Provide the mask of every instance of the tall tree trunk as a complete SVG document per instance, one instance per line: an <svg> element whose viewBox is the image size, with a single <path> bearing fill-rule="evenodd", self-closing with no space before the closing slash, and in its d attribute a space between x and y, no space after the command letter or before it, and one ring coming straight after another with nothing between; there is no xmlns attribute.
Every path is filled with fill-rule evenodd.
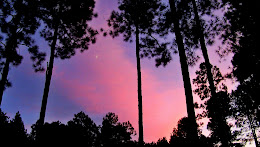
<svg viewBox="0 0 260 147"><path fill-rule="evenodd" d="M141 70L140 55L139 56L140 52L139 37L139 28L137 23L136 26L136 54L137 66L137 70L138 86L138 103L139 119L139 145L142 146L143 146L144 141L143 136L143 120L142 103L142 93L141 80L142 82L141 77Z"/></svg>
<svg viewBox="0 0 260 147"><path fill-rule="evenodd" d="M6 84L8 73L9 73L9 69L10 61L8 56L6 59L6 60L3 70L2 77L0 83L0 107L1 105L2 100L5 87L5 82Z"/></svg>
<svg viewBox="0 0 260 147"><path fill-rule="evenodd" d="M255 143L256 147L259 147L259 143L258 142L256 132L254 127L252 130L253 136Z"/></svg>
<svg viewBox="0 0 260 147"><path fill-rule="evenodd" d="M58 32L58 28L57 25L54 31L54 33L53 40L51 46L51 52L50 56L49 65L47 66L46 73L46 79L45 84L44 91L43 95L41 108L39 122L37 122L41 125L45 124L44 123L45 116L47 104L47 102L50 86L52 74L54 62L55 44L56 46Z"/></svg>
<svg viewBox="0 0 260 147"><path fill-rule="evenodd" d="M200 20L198 13L196 2L195 0L192 0L192 3L195 16L196 26L198 31L200 44L201 46L201 48L205 62L207 73L207 74L209 85L211 92L212 97L215 98L216 96L216 89L214 83L212 72L211 70L212 66L210 63L208 54L207 49L205 42L204 35Z"/></svg>
<svg viewBox="0 0 260 147"><path fill-rule="evenodd" d="M6 60L3 70L1 79L0 84L0 106L1 106L3 95L5 88L5 87L7 80L8 75L11 61L10 57L12 56L12 50L16 50L15 49L17 46L17 36L16 29L17 31L17 27L16 25L14 29L13 29L11 37L10 37L8 42L7 43L5 47L6 56Z"/></svg>
<svg viewBox="0 0 260 147"><path fill-rule="evenodd" d="M192 133L187 135L195 141L197 141L198 138L197 133L197 127L195 114L193 98L191 85L189 73L188 69L187 58L185 52L184 44L183 43L183 39L180 31L179 24L179 19L176 10L175 1L173 0L169 0L171 11L171 12L173 16L174 30L175 30L176 40L178 47L179 55L181 66L182 75L183 79L185 92L186 100L187 111L188 117L193 126L191 132Z"/></svg>
<svg viewBox="0 0 260 147"><path fill-rule="evenodd" d="M255 127L253 125L253 121L250 115L249 111L247 111L247 115L249 122L249 126L251 130L254 140L256 147L260 146L259 145L257 138Z"/></svg>

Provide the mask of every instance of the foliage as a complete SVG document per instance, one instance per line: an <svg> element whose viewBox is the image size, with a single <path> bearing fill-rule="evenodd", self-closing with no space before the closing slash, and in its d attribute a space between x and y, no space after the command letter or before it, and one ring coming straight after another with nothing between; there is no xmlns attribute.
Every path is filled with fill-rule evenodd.
<svg viewBox="0 0 260 147"><path fill-rule="evenodd" d="M174 128L172 134L172 139L176 138L174 137L180 138L184 138L182 139L188 138L188 135L191 130L191 125L189 124L191 124L190 120L186 117L184 117L178 121L177 128Z"/></svg>
<svg viewBox="0 0 260 147"><path fill-rule="evenodd" d="M97 17L97 13L94 13L95 1L93 0L87 0L89 1L81 0L72 1L70 0L55 0L57 1L49 0L45 0L40 2L40 9L41 19L44 26L40 33L43 38L49 43L50 49L50 59L48 65L47 63L46 77L44 89L40 114L39 123L43 125L44 122L48 96L49 92L52 75L55 57L62 59L70 58L72 56L76 54L76 49L80 49L81 52L88 49L89 45L95 43L96 39L97 31L88 25L88 22L92 20L93 17Z"/></svg>
<svg viewBox="0 0 260 147"><path fill-rule="evenodd" d="M109 146L113 145L114 146L134 146L137 144L132 141L132 135L135 135L135 131L130 122L118 122L118 116L114 113L107 113L103 120L101 127L96 125L90 117L83 112L78 112L80 113L75 114L73 119L67 122L67 125L63 124L59 121L50 123L45 123L43 126L38 123L32 125L31 140L31 145L49 145L50 143L56 145L69 145L76 146L83 145L88 147Z"/></svg>
<svg viewBox="0 0 260 147"><path fill-rule="evenodd" d="M141 64L140 57L149 56L150 54L146 52L151 50L146 50L146 48L153 48L156 50L157 46L150 46L155 45L155 42L158 43L158 41L148 41L147 38L151 37L154 39L152 35L154 32L153 30L156 24L155 18L159 13L160 0L118 0L118 7L119 11L112 11L112 12L108 21L108 27L112 28L109 32L110 36L115 37L119 36L121 34L123 35L124 41L132 42L135 37L136 49L137 77L138 96L139 124L139 143L141 147L144 141L143 138L143 123L142 100L142 88ZM105 31L104 36L107 35ZM147 46L147 42L148 44L149 46Z"/></svg>
<svg viewBox="0 0 260 147"><path fill-rule="evenodd" d="M11 129L11 130L13 133L13 141L17 142L15 143L24 144L28 144L27 132L26 130L20 114L19 111L18 111L13 119L13 120L10 121Z"/></svg>
<svg viewBox="0 0 260 147"><path fill-rule="evenodd" d="M18 145L29 145L29 142L28 135L25 129L24 124L22 120L21 116L19 112L16 113L15 117L11 120L9 120L9 117L4 113L3 113L0 108L0 134L1 144L7 145L6 144L13 146Z"/></svg>
<svg viewBox="0 0 260 147"><path fill-rule="evenodd" d="M242 83L238 86L236 90L232 91L231 100L232 112L232 116L235 118L236 122L236 127L241 129L238 132L240 137L238 139L243 141L244 142L248 141L247 137L248 138L254 138L256 142L257 141L257 137L259 126L259 115L259 106L257 102L255 101L254 97L257 97L257 91L254 90L260 87L259 86L256 81L250 80L251 81L246 81Z"/></svg>
<svg viewBox="0 0 260 147"><path fill-rule="evenodd" d="M96 126L96 124L82 111L77 114L75 114L73 120L69 121L67 123L69 130L71 136L70 139L73 140L75 145L79 145L86 144L86 146L93 147L97 146L98 144L98 138L100 135L98 126Z"/></svg>
<svg viewBox="0 0 260 147"><path fill-rule="evenodd" d="M197 88L193 91L197 94L198 94L201 99L204 103L200 104L196 103L197 108L199 108L203 109L203 112L197 116L200 119L205 117L209 118L208 129L211 130L211 138L214 138L215 143L221 142L223 147L224 146L228 146L230 145L233 138L230 129L231 126L228 125L226 121L228 117L230 117L231 114L230 109L231 108L230 103L230 97L227 91L227 87L225 86L223 82L224 78L221 73L219 69L215 65L212 69L212 72L215 86L217 91L216 92L216 97L212 97L210 91L209 85L208 83L205 63L201 63L200 66L200 70L196 71L197 78L193 79L193 82Z"/></svg>
<svg viewBox="0 0 260 147"><path fill-rule="evenodd" d="M158 18L160 15L161 11L163 11L164 7L159 0L119 0L119 12L115 11L112 12L109 20L108 21L108 25L114 29L107 32L109 33L113 38L122 34L125 41L133 42L133 38L136 33L136 28L137 26L140 34L140 54L141 58L145 57L149 58L156 57L156 66L163 65L165 66L168 61L171 60L169 52L165 49L168 43L164 43L159 41L155 36L158 34L156 30L156 26L158 22ZM106 35L107 33L106 31L104 34Z"/></svg>
<svg viewBox="0 0 260 147"><path fill-rule="evenodd" d="M41 64L44 60L45 54L38 51L37 45L34 45L34 41L30 35L33 35L39 26L39 21L37 18L37 1L21 0L2 0L0 6L0 24L1 32L0 36L1 46L0 50L1 54L0 59L9 58L10 62L15 66L18 66L21 62L23 57L19 53L17 49L20 48L19 45L23 45L28 47L28 50L31 55L31 59L35 62L33 65L35 71L43 71ZM4 65L3 61L1 61L1 65Z"/></svg>
<svg viewBox="0 0 260 147"><path fill-rule="evenodd" d="M165 147L169 146L169 144L166 138L167 137L162 137L164 138L160 138L157 142L157 147Z"/></svg>
<svg viewBox="0 0 260 147"><path fill-rule="evenodd" d="M201 63L199 67L200 69L195 72L197 76L193 80L193 84L195 84L196 89L193 91L199 96L201 100L209 99L211 96L210 90L208 82L206 66L204 62L202 63ZM221 73L219 68L215 66L213 66L212 69L212 71L214 83L216 86L216 88L217 92L222 91L227 91L227 88L223 83L224 78Z"/></svg>
<svg viewBox="0 0 260 147"><path fill-rule="evenodd" d="M3 140L7 142L11 139L9 139L11 136L10 132L9 117L5 114L7 113L2 112L1 108L0 110L0 136L1 140Z"/></svg>
<svg viewBox="0 0 260 147"><path fill-rule="evenodd" d="M36 72L44 70L42 63L45 59L45 53L39 52L38 47L34 42L32 36L40 25L38 18L37 20L38 8L37 1L23 0L2 0L0 3L0 70L2 74L0 84L0 106L3 96L3 92L7 87L11 87L11 83L8 77L8 73L10 69L9 65L17 66L21 64L23 57L20 53L21 46L25 46L28 51L31 55L31 58L33 62L33 67Z"/></svg>
<svg viewBox="0 0 260 147"><path fill-rule="evenodd" d="M224 6L228 7L224 18L228 22L223 25L224 32L222 35L223 43L227 44L227 48L223 48L222 52L232 52L234 55L232 60L233 70L231 75L237 79L242 86L245 83L251 85L254 85L252 91L258 91L260 86L259 67L260 69L260 55L259 50L257 47L257 35L256 31L255 31L257 27L256 22L258 17L254 10L256 5L257 0L251 1L243 1L239 0L237 1L223 0ZM253 104L255 101L258 106L260 103L259 98L255 95L254 97L251 93ZM257 113L258 121L260 121L260 113L259 115L260 108L258 108ZM240 88L245 87L244 85ZM242 91L247 91L246 89ZM251 84L248 82L252 82Z"/></svg>
<svg viewBox="0 0 260 147"><path fill-rule="evenodd" d="M43 146L54 145L60 145L73 144L73 142L73 140L70 140L70 133L68 130L67 126L58 121L50 123L46 123L43 125L39 125L39 123L32 125L32 133L31 131L32 142L31 142L34 146L45 145Z"/></svg>
<svg viewBox="0 0 260 147"><path fill-rule="evenodd" d="M136 135L136 133L134 130L134 129L129 121L128 122L124 122L122 123L118 122L118 116L114 113L109 112L106 115L103 119L101 130L101 139L103 146L108 146L106 147L113 146L122 146L126 145L131 141L132 135Z"/></svg>
<svg viewBox="0 0 260 147"><path fill-rule="evenodd" d="M192 5L192 0L175 0L176 8L176 16L172 15L170 8L166 5L164 5L165 9L161 10L161 14L158 20L157 32L160 36L165 38L175 32L174 25L172 22L173 18L177 16L179 20L179 24L180 30L182 34L184 46L187 58L187 62L189 66L194 66L200 58L196 53L196 51L199 47L199 31L197 27ZM201 17L200 21L203 29L204 36L208 45L212 45L214 42L216 34L217 35L216 31L211 31L216 29L216 25L212 25L218 20L218 17L214 14L215 10L219 9L219 2L215 0L198 0L197 3L198 10ZM178 53L176 38L174 38L169 49L174 54ZM202 19L203 18L207 18L207 20ZM167 58L171 58L171 56Z"/></svg>
<svg viewBox="0 0 260 147"><path fill-rule="evenodd" d="M170 140L169 142L171 146L199 146L206 146L204 147L212 146L212 144L210 140L203 135L201 134L201 130L198 129L198 123L197 126L197 132L199 136L199 140L196 143L192 142L188 135L190 132L192 128L190 127L192 126L190 121L187 117L183 117L178 121L177 128L174 128L170 138Z"/></svg>
<svg viewBox="0 0 260 147"><path fill-rule="evenodd" d="M75 49L80 49L81 52L88 49L89 44L96 42L96 37L97 31L88 25L88 22L92 20L93 17L97 17L97 13L94 13L95 1L93 0L86 1L80 0L73 1L67 0L59 0L56 1L50 0L41 1L41 17L40 17L44 24L44 27L41 32L41 36L48 42L50 47L53 41L54 33L56 27L58 32L57 37L58 42L55 45L55 57L58 57L62 59L70 58L72 56L76 53Z"/></svg>
<svg viewBox="0 0 260 147"><path fill-rule="evenodd" d="M259 49L257 47L257 26L256 24L258 16L255 10L257 4L257 0L250 1L236 0L238 1L226 0L222 0L225 11L224 18L223 17L224 22L221 26L222 32L222 38L225 48L220 48L219 53L222 57L229 53L233 53L233 57L232 61L233 69L232 73L230 73L230 77L234 78L238 81L240 85L232 93L232 105L233 115L237 121L236 126L244 128L241 130L251 129L253 133L245 133L250 136L253 135L256 141L255 126L259 126L260 116L260 110L259 106L260 102L256 92L259 91L260 87L259 67L260 57Z"/></svg>

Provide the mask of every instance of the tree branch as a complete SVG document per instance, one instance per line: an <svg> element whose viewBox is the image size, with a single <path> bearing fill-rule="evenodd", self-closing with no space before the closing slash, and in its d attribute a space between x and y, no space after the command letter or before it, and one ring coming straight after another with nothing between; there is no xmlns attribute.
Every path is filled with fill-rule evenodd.
<svg viewBox="0 0 260 147"><path fill-rule="evenodd" d="M140 32L147 35L153 39L154 39L156 43L159 47L160 48L162 48L160 44L156 38L149 33L145 32Z"/></svg>
<svg viewBox="0 0 260 147"><path fill-rule="evenodd" d="M1 40L0 42L5 48L6 46Z"/></svg>

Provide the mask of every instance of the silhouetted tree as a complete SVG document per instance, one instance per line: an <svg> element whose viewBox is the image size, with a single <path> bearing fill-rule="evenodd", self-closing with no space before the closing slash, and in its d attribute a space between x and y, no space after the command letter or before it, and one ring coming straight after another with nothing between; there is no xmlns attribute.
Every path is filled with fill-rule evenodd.
<svg viewBox="0 0 260 147"><path fill-rule="evenodd" d="M59 121L48 123L41 124L37 122L31 126L32 129L29 135L26 132L21 116L18 111L15 116L12 120L9 120L9 117L4 113L0 110L0 135L1 145L8 145L15 146L19 145L34 146L82 146L95 147L106 146L110 147L112 145L116 147L122 147L120 146L131 147L138 146L138 143L136 141L132 141L132 136L137 134L129 121L121 123L118 120L118 116L113 113L108 113L103 119L102 126L97 126L84 112L80 112L74 115L73 119L67 122L67 126Z"/></svg>
<svg viewBox="0 0 260 147"><path fill-rule="evenodd" d="M207 76L207 68L205 64L206 63L201 63L200 66L200 70L196 71L197 78L193 79L193 83L195 84L196 88L194 92L199 95L200 99L205 102L204 103L199 105L197 104L198 108L205 108L203 112L197 116L200 118L203 118L208 117L210 122L208 124L208 129L212 130L211 134L210 134L215 143L221 142L222 146L226 147L231 145L231 140L232 142L233 137L230 130L230 126L227 124L226 120L230 115L230 97L227 91L227 88L223 83L224 78L219 70L215 65L212 69L212 70L214 81L215 86L217 89L215 97L212 97L209 86Z"/></svg>
<svg viewBox="0 0 260 147"><path fill-rule="evenodd" d="M111 146L126 146L126 145L131 143L132 134L133 135L135 135L135 133L134 129L129 121L128 122L124 122L122 123L118 122L118 117L115 113L111 113L111 112L107 114L106 115L103 119L101 130L101 138L102 146L108 147Z"/></svg>
<svg viewBox="0 0 260 147"><path fill-rule="evenodd" d="M174 49L175 53L179 52L180 59L185 90L187 107L188 117L195 120L195 114L193 106L193 99L192 92L189 75L188 65L195 65L195 64L199 57L195 53L195 49L199 48L199 44L200 44L206 64L208 72L207 73L209 78L208 79L210 84L210 88L212 92L212 95L215 95L215 89L212 76L211 69L211 64L210 64L206 46L206 38L208 44L212 44L214 40L212 40L215 36L215 32L207 32L204 30L205 21L200 18L199 14L208 16L213 17L213 10L218 9L218 1L214 0L198 1L198 8L195 0L181 0L169 1L170 5L170 10L165 12L165 16L161 18L161 22L159 24L159 28L158 30L162 36L171 32L175 33L176 40L173 41L173 44L177 44L178 51ZM195 128L192 134L195 135ZM215 29L214 27L210 29Z"/></svg>
<svg viewBox="0 0 260 147"><path fill-rule="evenodd" d="M10 122L10 124L12 135L12 140L11 144L20 145L28 145L29 143L29 142L26 129L25 130L24 124L23 122L20 114L19 111L18 111L15 116Z"/></svg>
<svg viewBox="0 0 260 147"><path fill-rule="evenodd" d="M193 125L191 124L194 122L189 121L191 120L186 117L184 117L178 121L177 128L174 128L172 134L171 133L170 144L173 146L180 146L195 145L193 141L193 140L190 139L189 136L192 130ZM198 125L196 124L197 125L196 129L197 135L199 131L198 129Z"/></svg>
<svg viewBox="0 0 260 147"><path fill-rule="evenodd" d="M150 143L145 143L145 145L143 146L148 147L156 147L158 145L156 143L152 142Z"/></svg>
<svg viewBox="0 0 260 147"><path fill-rule="evenodd" d="M34 146L53 146L70 145L74 145L74 142L70 142L71 138L70 137L70 133L66 125L65 125L58 121L50 123L44 123L44 125L37 123L32 126L32 130L31 135L34 141L32 144Z"/></svg>
<svg viewBox="0 0 260 147"><path fill-rule="evenodd" d="M181 65L182 74L184 85L186 99L187 111L188 117L192 123L191 122L191 127L190 134L188 134L191 140L197 141L198 137L197 135L196 122L194 106L192 91L190 79L188 66L187 61L186 52L185 54L185 49L183 41L183 37L181 33L180 26L180 13L182 12L177 11L176 6L177 1L169 0L170 5L171 23L169 24L173 23L173 27L176 38L176 42L178 47L179 56ZM172 27L171 24L170 27Z"/></svg>
<svg viewBox="0 0 260 147"><path fill-rule="evenodd" d="M77 0L73 1L69 0L55 0L57 1L49 0L41 1L41 19L44 25L44 28L41 32L41 36L45 38L46 41L48 41L50 48L50 57L47 68L46 73L46 78L43 95L39 123L42 124L44 123L47 101L50 85L52 74L54 62L54 58L67 59L76 54L76 49L80 49L81 52L87 50L89 45L95 43L96 41L95 35L97 34L97 31L91 28L87 23L92 20L92 18L97 16L97 14L93 12L95 5L95 0L89 0L88 1L82 0Z"/></svg>
<svg viewBox="0 0 260 147"><path fill-rule="evenodd" d="M5 114L7 113L2 112L1 107L0 109L0 135L1 143L2 145L10 143L11 139L10 139L12 134L10 132L9 117Z"/></svg>
<svg viewBox="0 0 260 147"><path fill-rule="evenodd" d="M37 1L25 0L2 0L0 3L0 70L2 75L0 82L0 107L3 97L3 93L6 88L11 86L11 84L8 80L8 74L10 69L10 65L17 66L20 64L23 58L18 51L21 45L28 47L28 50L31 55L31 59L33 60L33 67L37 73L37 71L43 71L43 67L41 65L45 58L45 54L38 51L38 46L34 45L34 41L31 37L39 26L39 22L37 18L38 10L38 5Z"/></svg>
<svg viewBox="0 0 260 147"><path fill-rule="evenodd" d="M206 72L207 74L210 90L212 97L215 97L216 93L216 90L213 79L213 76L211 72L212 65L211 65L208 54L205 39L205 34L204 36L205 31L204 30L203 25L201 22L201 18L199 15L199 14L196 2L195 0L191 0L192 2L193 10L195 17L194 16L196 26L197 34L198 32L199 41L204 59L205 60L205 64L207 72ZM219 5L214 3L219 3L215 0L207 0L202 1L200 0L198 3L202 4L200 8L201 11L207 11L207 15L213 14L212 13L210 9L216 8L216 5Z"/></svg>
<svg viewBox="0 0 260 147"><path fill-rule="evenodd" d="M234 137L232 134L230 129L231 127L226 121L227 119L230 115L230 101L229 94L226 92L228 91L221 91L216 93L216 98L215 96L214 100L212 96L207 102L207 104L208 116L210 121L208 124L208 129L212 131L211 134L210 134L215 143L220 142L221 142L221 146L226 147L228 147L232 145L232 140L233 142Z"/></svg>
<svg viewBox="0 0 260 147"><path fill-rule="evenodd" d="M256 117L259 127L260 115L260 107L254 107L260 105L259 97L257 93L260 89L260 79L259 74L260 64L260 53L258 48L257 31L257 23L258 17L255 11L257 3L257 0L250 1L236 0L238 1L226 0L222 0L225 11L224 18L224 22L222 25L222 37L225 47L219 49L219 53L221 57L226 55L231 52L234 54L232 61L233 69L232 73L230 75L236 79L240 84L235 92L234 90L232 97L236 108L232 108L236 111L234 112L242 115L235 117L239 126L247 128L247 125L251 123L253 124L256 123L255 120L248 120L253 117ZM245 122L245 126L241 126L241 122ZM254 125L252 125L252 130ZM249 91L249 87L251 88Z"/></svg>
<svg viewBox="0 0 260 147"><path fill-rule="evenodd" d="M157 142L157 147L168 147L169 145L168 141L167 141L166 137L162 137L164 138L160 138Z"/></svg>
<svg viewBox="0 0 260 147"><path fill-rule="evenodd" d="M219 50L220 55L223 56L231 52L234 54L232 61L233 70L231 75L236 78L239 83L243 85L245 81L247 83L252 80L252 84L254 83L253 91L260 91L260 78L259 76L260 74L258 69L260 69L260 52L257 46L258 46L257 31L257 21L258 16L255 10L257 4L257 0L247 1L239 0L235 1L229 0L222 0L223 6L226 10L224 16L225 23L222 26L223 31L222 35L223 43L225 43L225 47L221 48L223 50ZM250 94L252 97L253 102L260 106L260 101L257 95ZM260 107L257 110L257 116L259 122L260 120Z"/></svg>
<svg viewBox="0 0 260 147"><path fill-rule="evenodd" d="M23 145L29 145L29 141L27 133L22 120L21 116L19 112L16 113L15 117L11 120L9 120L9 117L4 113L3 113L0 108L0 135L1 145L8 145L12 146Z"/></svg>
<svg viewBox="0 0 260 147"><path fill-rule="evenodd" d="M246 81L240 84L237 88L237 89L232 92L231 100L232 112L232 116L235 118L236 122L236 127L240 128L239 132L238 133L243 136L245 136L250 139L253 138L257 147L259 144L257 139L257 135L259 131L257 131L259 128L259 121L257 118L257 113L259 105L257 103L254 99L258 94L258 91L255 91L255 87L259 86L258 85L256 81L254 83L251 79L250 81ZM248 140L243 137L238 139L241 141L245 142Z"/></svg>
<svg viewBox="0 0 260 147"><path fill-rule="evenodd" d="M259 55L259 51L257 48L257 31L256 33L257 26L256 22L258 17L257 13L255 13L255 7L257 3L257 0L247 1L239 0L235 1L229 0L221 0L224 4L223 7L227 8L224 15L224 20L227 22L222 25L224 33L222 35L223 42L226 43L226 48L222 48L220 54L225 56L225 53L233 52L234 54L232 62L233 66L233 73L237 80L241 82L247 79L252 76L259 77L259 63L258 65L260 59Z"/></svg>
<svg viewBox="0 0 260 147"><path fill-rule="evenodd" d="M200 64L199 68L200 69L195 72L197 76L193 79L193 84L195 84L196 89L193 91L197 94L198 94L201 99L201 100L210 99L212 96L210 92L210 90L207 75L207 69L205 64L204 62ZM223 83L224 78L221 73L218 67L214 66L212 69L214 84L216 88L217 91L226 91L227 89L227 88Z"/></svg>
<svg viewBox="0 0 260 147"><path fill-rule="evenodd" d="M146 36L150 36L153 31L153 28L156 24L155 19L158 14L160 0L118 0L118 5L119 11L113 11L108 21L108 25L114 29L108 32L113 37L118 36L123 33L124 41L128 41L132 42L132 38L135 38L136 48L137 71L138 85L138 96L139 124L139 143L142 147L144 141L143 138L143 120L142 103L141 72L140 53L142 47L140 41L145 40Z"/></svg>
<svg viewBox="0 0 260 147"><path fill-rule="evenodd" d="M161 4L160 8L161 14L158 19L158 26L155 32L162 37L164 37L171 33L175 33L175 37L171 44L173 45L167 49L169 42L164 43L162 48L161 46L156 50L151 49L145 52L145 53L149 54L145 56L152 57L157 56L156 62L156 66L165 65L172 59L170 52L171 48L174 54L179 52L179 57L181 65L181 68L184 85L186 100L188 118L194 123L193 128L189 135L190 138L196 142L198 138L196 131L196 122L193 98L191 85L190 78L189 74L188 65L194 65L198 58L191 49L195 46L192 44L188 36L183 36L189 28L188 20L184 21L183 16L186 15L186 10L184 10L182 1L176 0L169 0L170 7L168 9L167 5Z"/></svg>
<svg viewBox="0 0 260 147"><path fill-rule="evenodd" d="M199 125L197 124L196 123L197 127L198 141L194 143L192 140L190 140L188 136L191 130L191 124L190 120L186 117L184 117L178 121L177 128L174 128L170 138L170 140L169 142L171 146L196 146L209 147L213 147L213 144L210 138L205 137L201 132L202 131L198 129Z"/></svg>
<svg viewBox="0 0 260 147"><path fill-rule="evenodd" d="M73 145L78 146L83 145L89 147L96 147L100 145L99 139L100 135L99 129L93 121L83 112L79 112L79 113L74 115L74 118L67 123L69 131L70 140L73 142L74 142Z"/></svg>

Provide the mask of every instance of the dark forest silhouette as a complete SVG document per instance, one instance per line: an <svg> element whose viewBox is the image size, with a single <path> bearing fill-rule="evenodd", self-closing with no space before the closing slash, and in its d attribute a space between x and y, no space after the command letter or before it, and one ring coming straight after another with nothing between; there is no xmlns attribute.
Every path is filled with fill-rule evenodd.
<svg viewBox="0 0 260 147"><path fill-rule="evenodd" d="M38 122L31 126L32 129L30 134L27 134L21 116L18 111L15 116L11 121L6 114L0 111L0 131L1 144L8 145L44 146L52 145L65 145L80 146L82 145L90 147L95 147L102 146L106 147L117 146L134 146L138 145L132 140L132 136L136 135L135 131L130 122L122 122L122 123L118 121L118 116L114 113L109 112L103 119L101 126L96 125L90 117L83 112L80 112L74 115L73 119L64 124L59 121L49 123L47 122L42 125Z"/></svg>
<svg viewBox="0 0 260 147"><path fill-rule="evenodd" d="M82 146L82 145L90 147L109 147L113 146L118 147L134 147L140 146L138 142L132 139L137 134L129 121L120 123L118 120L118 116L114 113L110 112L106 114L103 118L102 125L98 126L90 117L83 112L80 112L74 115L74 117L65 124L64 124L59 121L49 123L47 122L42 125L37 122L31 126L32 131L28 134L24 126L21 116L19 112L16 113L15 117L11 120L5 113L0 110L0 130L1 144L11 145L39 146L58 145L58 146L63 145ZM199 129L199 125L196 124L198 139L195 145L193 140L189 139L188 134L192 131L191 127L192 127L190 120L186 117L184 117L179 120L176 128L173 128L169 141L164 137L163 138L159 138L157 142L148 143L144 143L143 146L148 147L154 147L187 146L192 146L213 147L215 140L209 137L204 136ZM234 143L233 146L243 146L238 143Z"/></svg>
<svg viewBox="0 0 260 147"><path fill-rule="evenodd" d="M27 134L19 111L12 120L0 109L0 140L1 144L38 146L43 145L68 145L78 146L84 144L88 146L156 146L160 147L175 146L213 146L217 144L223 147L234 146L240 146L249 140L253 140L258 147L259 141L260 103L259 97L260 85L260 52L257 48L257 35L255 6L257 6L256 0L247 1L243 0L170 0L164 3L159 0L118 0L118 10L112 12L107 21L109 30L99 29L104 36L108 34L114 38L123 35L124 41L129 42L135 41L138 94L138 118L139 124L138 134L139 138L138 142L131 139L136 133L130 122L118 122L118 115L109 112L103 119L102 125L98 126L83 112L76 114L73 119L64 124L58 121L50 123L44 122L54 63L55 58L67 59L75 55L76 50L84 51L88 49L90 44L96 43L96 37L99 32L87 24L98 15L95 11L95 0L11 0L0 0L0 69L1 73L0 86L0 108L5 89L12 86L11 81L8 77L10 67L21 65L23 57L18 51L23 45L27 49L33 62L33 68L35 72L44 71L42 63L45 59L46 53L40 52L33 36L40 27L40 34L48 43L50 51L50 59L47 63L45 83L39 120L33 125L31 133ZM143 130L141 58L155 58L156 66L166 66L178 52L186 98L187 116L180 119L176 128L174 128L169 141L164 138L158 139L157 143L145 143ZM214 44L217 37L223 44L216 50L221 59L232 53L232 71L223 76L219 68L211 64L207 46ZM196 54L200 48L204 61L196 72L196 78L192 80L195 88L193 91L190 77L189 66L194 66L200 57ZM210 133L207 137L202 134L197 123L201 119L209 119L207 127ZM238 86L230 93L225 84L225 79L231 79L237 82ZM193 93L198 95L202 101L194 103ZM201 113L195 116L195 109L202 109ZM222 10L223 16L215 15ZM233 125L229 123L229 119L234 121ZM233 132L232 127L239 128Z"/></svg>

